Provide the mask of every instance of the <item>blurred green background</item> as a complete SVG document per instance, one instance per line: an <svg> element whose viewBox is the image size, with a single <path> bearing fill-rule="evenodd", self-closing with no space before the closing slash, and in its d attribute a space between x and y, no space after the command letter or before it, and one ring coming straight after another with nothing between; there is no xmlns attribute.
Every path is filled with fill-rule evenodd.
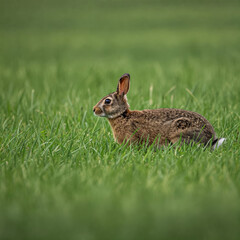
<svg viewBox="0 0 240 240"><path fill-rule="evenodd" d="M141 1L96 0L92 1L32 0L0 0L0 188L0 239L7 239L239 239L240 233L240 161L239 139L240 85L240 1L207 0ZM227 138L226 144L218 150L213 152L195 147L167 148L162 151L123 146L115 144L107 120L94 117L91 109L102 97L116 89L118 78L125 72L131 73L131 85L128 97L131 109L170 107L196 111L203 115L212 123L218 136Z"/></svg>

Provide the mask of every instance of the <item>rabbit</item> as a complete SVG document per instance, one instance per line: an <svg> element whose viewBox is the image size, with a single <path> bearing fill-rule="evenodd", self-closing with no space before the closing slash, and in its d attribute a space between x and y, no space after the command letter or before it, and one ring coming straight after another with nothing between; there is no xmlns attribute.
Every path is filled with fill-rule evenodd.
<svg viewBox="0 0 240 240"><path fill-rule="evenodd" d="M213 149L217 148L226 140L223 138L217 140L213 127L204 117L197 113L185 110L168 108L150 109L139 111L137 110L131 111L126 96L129 90L130 84L130 75L127 73L120 77L116 91L104 97L94 106L93 111L96 116L108 118L115 140L120 144L125 143L133 144L131 143L141 144L145 143L148 146L153 144L161 147L178 142L190 144L194 142L206 146L212 144Z"/></svg>

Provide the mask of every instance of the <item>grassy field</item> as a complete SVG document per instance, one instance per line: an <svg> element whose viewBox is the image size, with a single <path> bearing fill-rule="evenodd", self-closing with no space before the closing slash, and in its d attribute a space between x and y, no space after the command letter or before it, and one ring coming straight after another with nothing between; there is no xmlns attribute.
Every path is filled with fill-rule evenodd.
<svg viewBox="0 0 240 240"><path fill-rule="evenodd" d="M240 232L240 96L240 3L236 1L96 1L39 1L31 0L0 1L0 239L80 239L84 240L109 239L239 239ZM170 107L196 111L203 115L212 123L218 136L227 138L226 145L214 152L195 147L167 148L162 151L119 145L114 142L110 127L106 119L94 117L91 109L103 96L116 89L118 79L125 72L131 73L131 85L128 97L131 109ZM150 90L151 86L153 90L151 97Z"/></svg>

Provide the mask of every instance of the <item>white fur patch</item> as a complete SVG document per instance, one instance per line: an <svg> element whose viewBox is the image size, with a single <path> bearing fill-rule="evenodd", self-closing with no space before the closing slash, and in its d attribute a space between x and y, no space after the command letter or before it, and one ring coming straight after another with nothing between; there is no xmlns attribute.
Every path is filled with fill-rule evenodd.
<svg viewBox="0 0 240 240"><path fill-rule="evenodd" d="M128 102L127 96L125 95L124 94L124 98L126 101L128 108L130 108L130 106Z"/></svg>
<svg viewBox="0 0 240 240"><path fill-rule="evenodd" d="M213 149L218 149L226 140L226 138L221 138L213 145Z"/></svg>

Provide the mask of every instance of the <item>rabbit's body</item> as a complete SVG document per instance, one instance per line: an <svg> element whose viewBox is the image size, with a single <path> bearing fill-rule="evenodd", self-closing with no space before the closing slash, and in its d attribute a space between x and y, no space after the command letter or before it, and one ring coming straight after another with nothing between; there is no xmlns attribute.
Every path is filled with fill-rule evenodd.
<svg viewBox="0 0 240 240"><path fill-rule="evenodd" d="M196 142L206 145L212 141L213 142L217 143L217 141L213 127L204 117L197 113L185 110L164 108L159 109L136 111L130 111L126 96L129 89L130 78L130 74L124 74L120 79L118 84L117 91L110 94L100 100L93 109L95 115L108 118L116 141L120 144L124 142L135 143L147 143L148 145L155 144L162 146L169 144L173 144L180 140L187 143Z"/></svg>
<svg viewBox="0 0 240 240"><path fill-rule="evenodd" d="M115 118L108 118L115 138L117 142L121 144L122 142L126 141L138 143L146 142L150 145L154 143L158 145L166 145L170 143L175 143L181 138L182 141L189 143L192 141L199 142L203 143L204 145L208 144L211 140L215 141L215 133L213 128L209 122L203 117L198 113L177 109L173 109L164 108L160 109L137 111L132 111L128 110L119 116Z"/></svg>

